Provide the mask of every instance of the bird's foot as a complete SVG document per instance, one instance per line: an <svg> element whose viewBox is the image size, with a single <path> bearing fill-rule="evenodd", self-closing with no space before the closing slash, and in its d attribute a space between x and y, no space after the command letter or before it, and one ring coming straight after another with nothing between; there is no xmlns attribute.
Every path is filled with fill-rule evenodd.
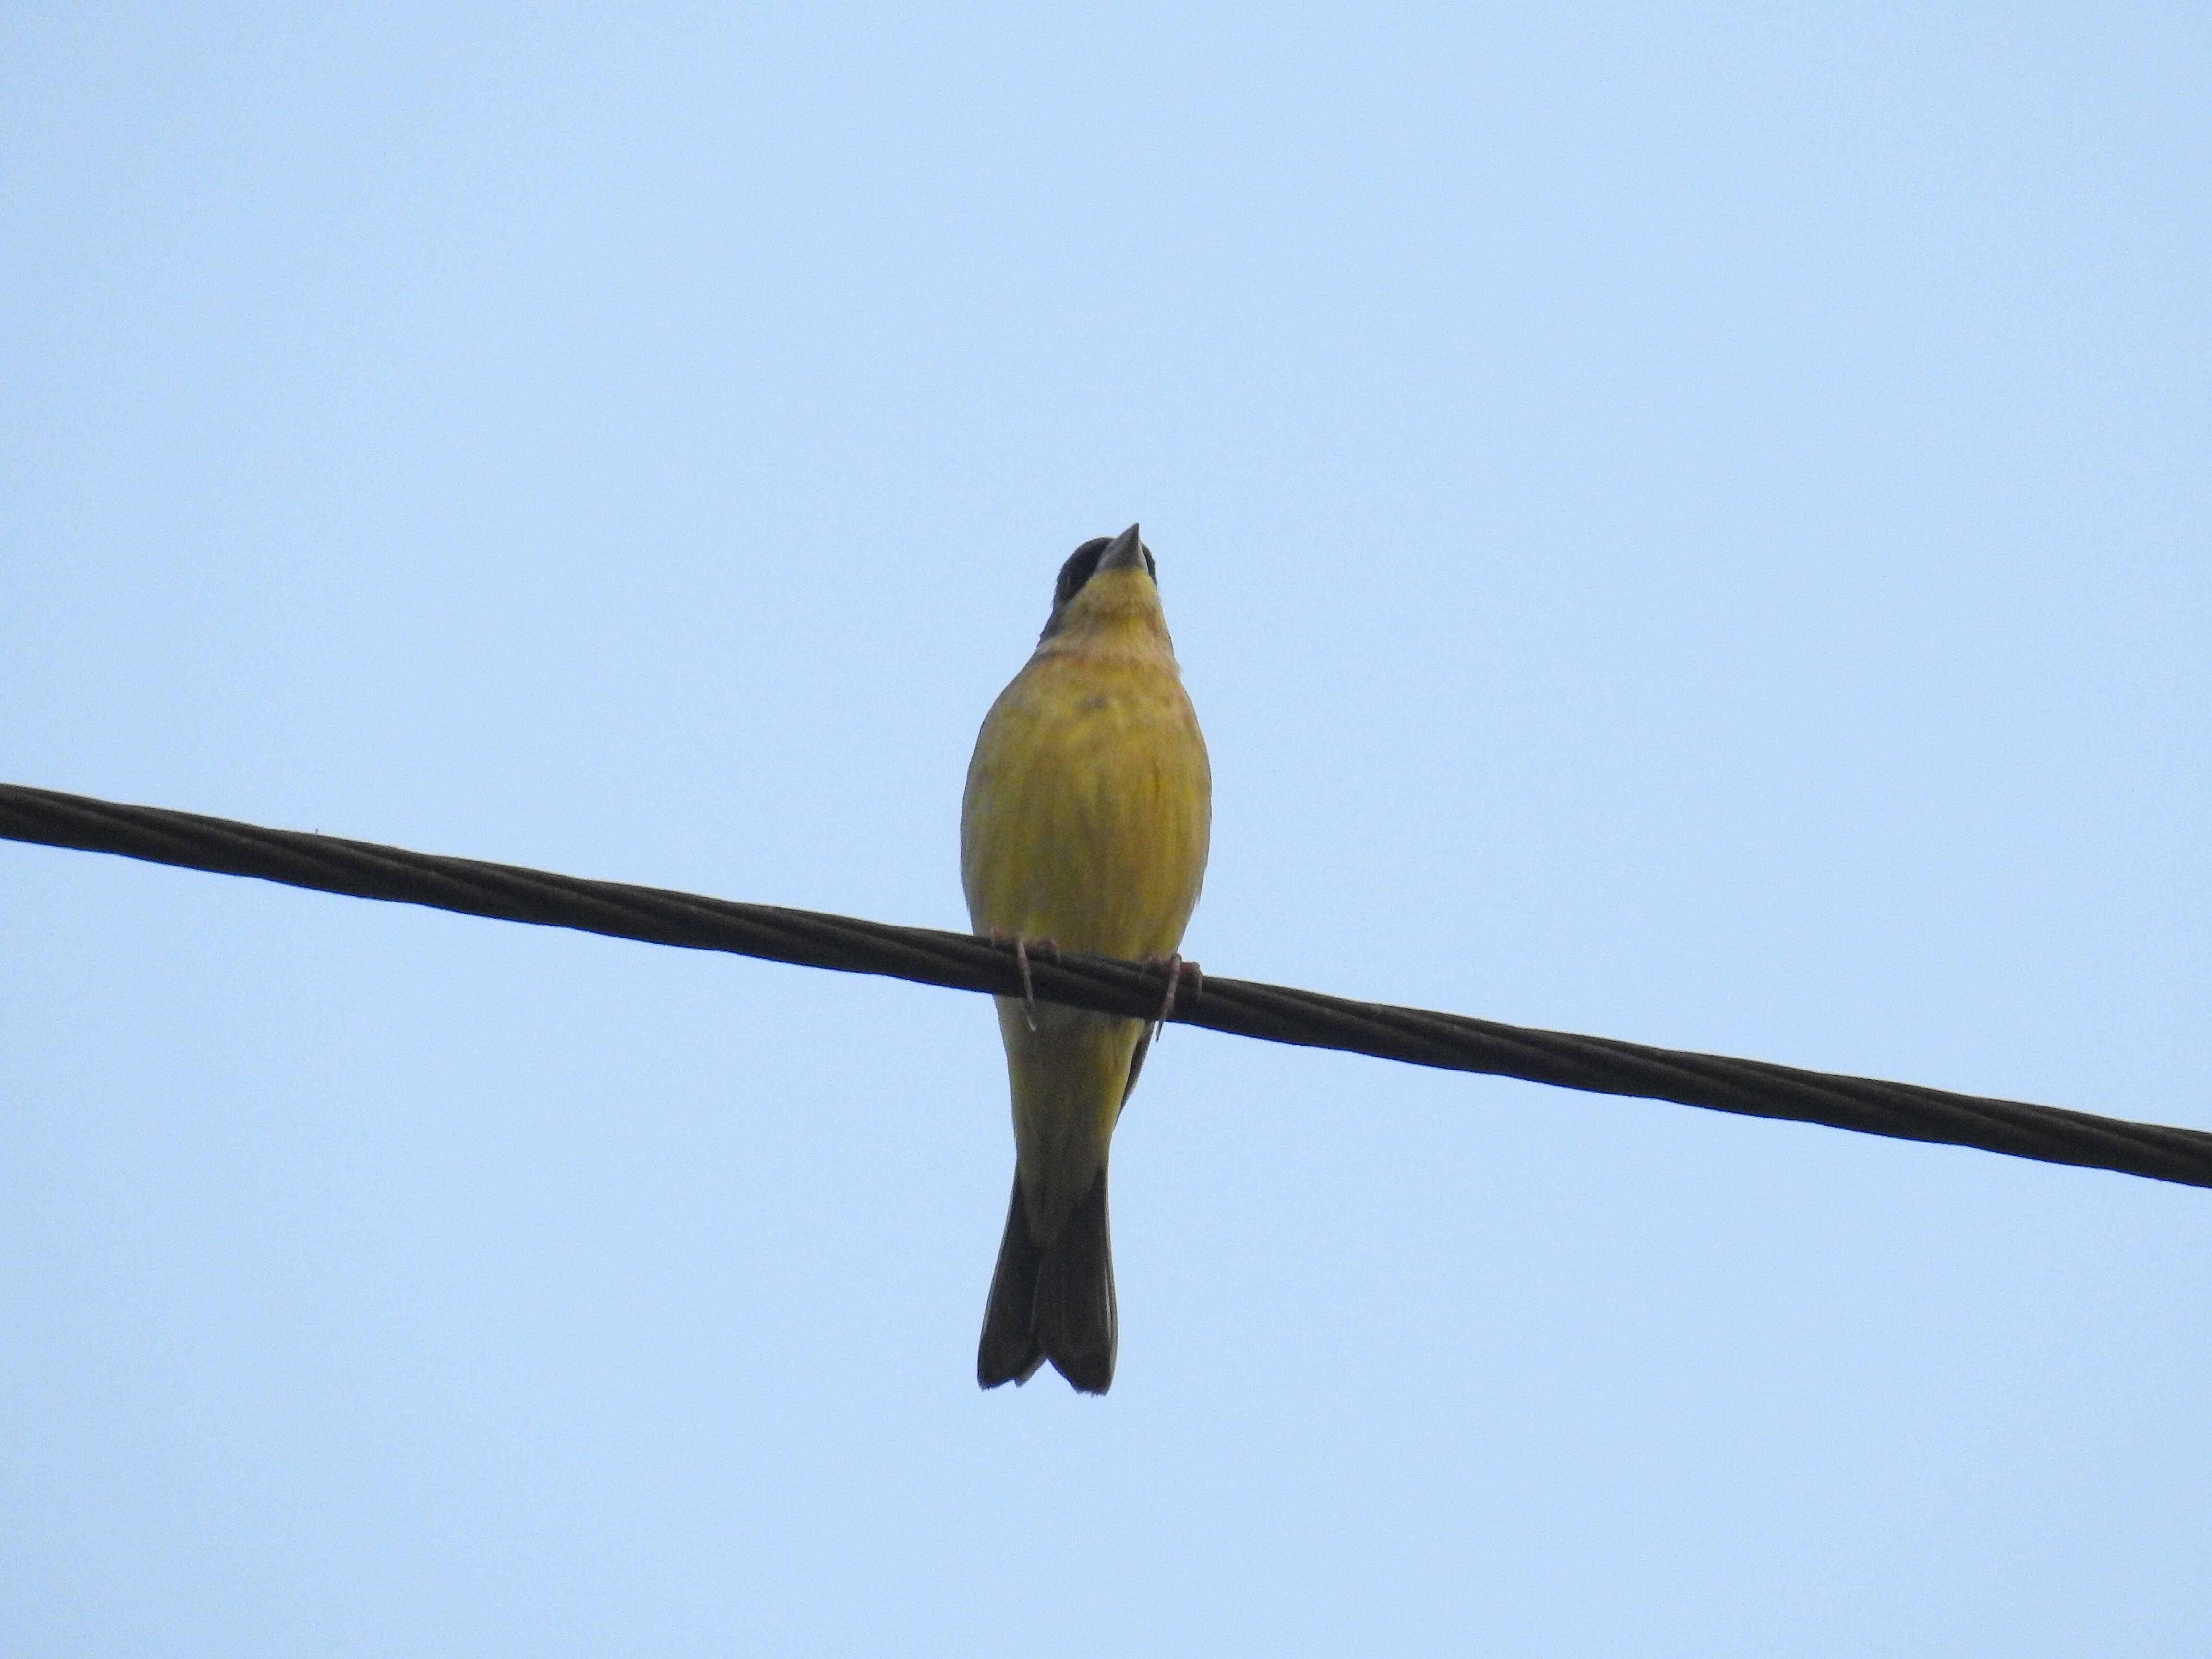
<svg viewBox="0 0 2212 1659"><path fill-rule="evenodd" d="M1162 1004L1152 1021L1156 1038L1175 1010L1179 988L1186 973L1191 977L1191 997L1194 1001L1203 993L1203 973L1198 963L1187 960L1178 953L1165 957L1147 956L1144 964L1148 969L1157 965L1166 969L1166 987Z"/></svg>
<svg viewBox="0 0 2212 1659"><path fill-rule="evenodd" d="M1011 944L1015 958L1021 987L1025 1024L1032 1033L1037 1029L1035 1012L1036 1006L1029 952L1032 944L1040 950L1048 951L1056 963L1060 959L1060 950L1055 941L1047 937L1032 941L1018 936L1008 936L994 929L990 936L994 944Z"/></svg>

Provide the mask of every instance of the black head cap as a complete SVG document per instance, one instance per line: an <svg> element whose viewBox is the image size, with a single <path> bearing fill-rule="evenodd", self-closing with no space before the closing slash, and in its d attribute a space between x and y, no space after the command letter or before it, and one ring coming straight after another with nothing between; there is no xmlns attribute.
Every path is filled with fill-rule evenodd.
<svg viewBox="0 0 2212 1659"><path fill-rule="evenodd" d="M1120 538L1097 537L1081 544L1062 565L1055 586L1051 621L1045 632L1051 634L1067 605L1093 576L1105 555L1133 544L1141 555L1145 570L1157 580L1156 560L1139 538L1139 526L1133 524Z"/></svg>

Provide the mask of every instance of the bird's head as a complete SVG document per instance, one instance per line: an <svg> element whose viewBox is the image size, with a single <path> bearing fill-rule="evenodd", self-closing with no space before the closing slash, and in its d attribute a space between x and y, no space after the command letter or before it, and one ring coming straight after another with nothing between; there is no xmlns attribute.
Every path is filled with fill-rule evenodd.
<svg viewBox="0 0 2212 1659"><path fill-rule="evenodd" d="M1053 608L1040 640L1075 641L1129 631L1166 637L1164 620L1155 579L1155 560L1140 538L1139 525L1133 524L1118 537L1094 538L1080 545L1061 567L1055 586Z"/></svg>

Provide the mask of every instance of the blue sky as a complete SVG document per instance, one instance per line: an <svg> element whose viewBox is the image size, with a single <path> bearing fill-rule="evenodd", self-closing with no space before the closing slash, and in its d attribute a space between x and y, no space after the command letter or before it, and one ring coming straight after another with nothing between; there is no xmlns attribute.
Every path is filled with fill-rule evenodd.
<svg viewBox="0 0 2212 1659"><path fill-rule="evenodd" d="M1141 519L1216 768L1214 861L1186 948L1215 973L2208 1127L2212 451L2212 25L2189 7L523 8L12 7L0 56L0 778L495 860L927 925L957 926L957 804L976 721L1025 655L1067 550ZM2202 1654L2212 1525L2206 1195L2131 1179L1173 1031L1117 1136L1114 1201L1124 1335L1114 1394L975 1390L971 1364L1012 1154L995 1030L977 998L331 898L77 854L0 846L0 1621L40 1655L819 1653Z"/></svg>

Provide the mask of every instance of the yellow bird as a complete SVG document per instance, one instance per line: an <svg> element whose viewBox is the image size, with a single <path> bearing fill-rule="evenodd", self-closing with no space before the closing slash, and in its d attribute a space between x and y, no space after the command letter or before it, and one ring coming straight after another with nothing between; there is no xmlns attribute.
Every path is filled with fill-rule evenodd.
<svg viewBox="0 0 2212 1659"><path fill-rule="evenodd" d="M1181 683L1155 580L1155 562L1133 524L1119 537L1087 541L1062 566L1049 617L1031 659L995 701L983 723L968 773L962 816L962 878L975 931L1016 942L1018 953L1054 949L1167 963L1170 997L1180 960L1175 954L1200 891L1210 832L1210 767L1195 714ZM1106 1204L1109 1137L1145 1059L1151 1023L1004 996L995 1000L1012 1089L1017 1164L1008 1216L988 1298L977 1360L981 1387L1025 1382L1048 1358L1077 1390L1103 1394L1111 1384L1116 1352L1116 1314Z"/></svg>

